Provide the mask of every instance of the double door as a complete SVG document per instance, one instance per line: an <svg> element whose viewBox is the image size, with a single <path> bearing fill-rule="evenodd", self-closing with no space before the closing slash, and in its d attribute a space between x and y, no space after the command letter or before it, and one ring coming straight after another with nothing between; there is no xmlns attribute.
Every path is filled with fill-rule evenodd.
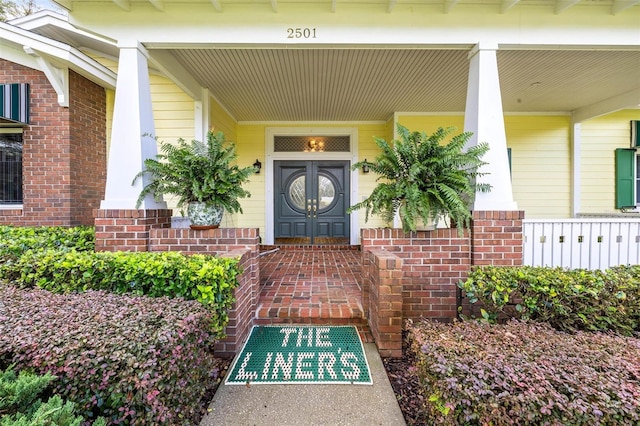
<svg viewBox="0 0 640 426"><path fill-rule="evenodd" d="M350 235L349 216L346 211L349 206L349 161L274 161L275 227L274 225L276 242L289 240L311 244L326 242L341 242L348 243Z"/></svg>

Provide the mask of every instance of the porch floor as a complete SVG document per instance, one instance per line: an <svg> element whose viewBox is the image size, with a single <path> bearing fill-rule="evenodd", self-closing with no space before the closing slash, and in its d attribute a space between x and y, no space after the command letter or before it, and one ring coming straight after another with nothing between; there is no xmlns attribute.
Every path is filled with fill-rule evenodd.
<svg viewBox="0 0 640 426"><path fill-rule="evenodd" d="M361 252L348 246L328 248L315 246L303 247L270 246L263 248L260 259L260 277L261 291L256 317L256 324L342 324L357 325L365 341L369 341L367 323L363 309L360 283L362 274L361 261Z"/></svg>

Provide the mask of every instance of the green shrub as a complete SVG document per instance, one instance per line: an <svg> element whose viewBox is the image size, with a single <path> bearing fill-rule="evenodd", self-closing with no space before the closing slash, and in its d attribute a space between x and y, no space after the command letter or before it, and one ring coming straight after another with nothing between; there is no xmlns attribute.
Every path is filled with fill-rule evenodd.
<svg viewBox="0 0 640 426"><path fill-rule="evenodd" d="M188 256L173 252L154 253L150 252L90 252L47 250L26 252L14 262L0 267L0 275L21 287L37 287L57 293L92 290L104 290L116 293L130 293L155 297L180 297L201 302L209 308L213 315L212 328L221 336L228 321L228 311L234 300L233 291L237 285L237 277L240 272L237 259L218 258L204 255L192 255Z"/></svg>
<svg viewBox="0 0 640 426"><path fill-rule="evenodd" d="M570 334L558 331L545 324L513 321L500 325L469 321L446 324L425 321L408 327L412 350L416 357L416 372L420 378L420 387L424 400L421 424L446 425L635 425L640 424L640 382L638 374L640 370L640 340L598 333L579 332Z"/></svg>
<svg viewBox="0 0 640 426"><path fill-rule="evenodd" d="M66 400L74 402L80 415L92 419L103 415L110 424L147 425L194 425L202 416L202 397L206 395L206 384L215 379L215 362L211 347L214 342L210 330L210 312L198 302L175 299L113 294L100 291L88 291L84 293L53 294L39 289L24 290L11 285L0 286L0 364L13 364L19 369L30 369L40 374L50 373L58 377L51 390Z"/></svg>
<svg viewBox="0 0 640 426"><path fill-rule="evenodd" d="M600 331L609 330L628 335L638 331L640 323L640 267L618 267L606 271L568 270L560 268L483 266L472 271L467 280L459 285L471 303L480 303L483 308L482 313L486 320L494 321L500 317L512 317L546 322L561 331L582 330Z"/></svg>
<svg viewBox="0 0 640 426"><path fill-rule="evenodd" d="M46 402L42 402L41 395L56 378L48 373L42 376L22 370L17 375L11 367L0 373L0 426L78 426L84 421L83 417L75 415L75 406L71 401L64 402L59 395L55 395ZM106 424L103 418L94 421L93 426L102 426Z"/></svg>
<svg viewBox="0 0 640 426"><path fill-rule="evenodd" d="M20 371L17 375L13 368L8 368L0 374L0 415L3 415L20 412L26 412L39 398L41 393L55 380L55 376L48 374L41 376L25 371Z"/></svg>
<svg viewBox="0 0 640 426"><path fill-rule="evenodd" d="M65 250L74 249L80 251L94 251L95 247L95 233L93 228L89 227L74 227L70 228L60 227L20 227L4 226L0 225L0 263L15 259L22 255L26 250L55 249Z"/></svg>

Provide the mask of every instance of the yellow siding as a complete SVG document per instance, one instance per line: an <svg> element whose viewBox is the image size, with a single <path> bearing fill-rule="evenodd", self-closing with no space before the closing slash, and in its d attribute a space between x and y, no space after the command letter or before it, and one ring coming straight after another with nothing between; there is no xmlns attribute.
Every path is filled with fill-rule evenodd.
<svg viewBox="0 0 640 426"><path fill-rule="evenodd" d="M237 137L236 128L237 124L233 117L228 114L214 98L210 98L210 127L216 131L221 131L224 133L227 140L236 142Z"/></svg>
<svg viewBox="0 0 640 426"><path fill-rule="evenodd" d="M114 107L115 99L115 90L105 89L106 93L106 132L107 154L109 151L111 137L113 118Z"/></svg>
<svg viewBox="0 0 640 426"><path fill-rule="evenodd" d="M150 75L151 94L156 135L159 141L173 142L180 138L190 141L194 138L194 131L195 127L194 116L194 101L169 79L156 75Z"/></svg>
<svg viewBox="0 0 640 426"><path fill-rule="evenodd" d="M581 204L580 213L610 213L615 212L615 162L614 153L616 148L628 148L630 144L630 120L640 120L640 110L625 110L586 121L581 124L581 185L580 192Z"/></svg>
<svg viewBox="0 0 640 426"><path fill-rule="evenodd" d="M411 131L424 131L428 133L433 133L437 128L441 127L445 128L450 127L455 127L455 134L463 132L464 124L464 117L461 115L400 115L397 122L406 127Z"/></svg>
<svg viewBox="0 0 640 426"><path fill-rule="evenodd" d="M507 145L512 151L512 180L514 197L519 209L524 210L527 218L566 218L571 216L571 159L570 138L571 120L569 116L506 116L505 121Z"/></svg>
<svg viewBox="0 0 640 426"><path fill-rule="evenodd" d="M386 123L379 123L362 125L358 126L358 138L359 142L358 151L358 161L368 160L372 162L379 153L379 149L375 143L375 138L378 137L387 140L392 135L393 121ZM358 176L359 183L358 192L358 200L351 200L351 204L355 204L356 201L362 201L370 194L377 184L377 175L373 173L364 174L360 172ZM379 217L373 216L369 218L368 222L365 222L365 210L360 210L353 213L358 215L360 228L368 227L367 228L383 227L387 225Z"/></svg>
<svg viewBox="0 0 640 426"><path fill-rule="evenodd" d="M251 166L257 158L263 165L263 170L258 174L254 174L249 181L244 187L251 193L251 197L241 200L243 214L238 214L233 217L228 219L232 222L234 226L245 227L256 227L260 228L260 235L265 236L265 176L264 167L266 162L265 147L265 126L261 125L238 125L236 133L236 144L239 160L238 165L241 167Z"/></svg>

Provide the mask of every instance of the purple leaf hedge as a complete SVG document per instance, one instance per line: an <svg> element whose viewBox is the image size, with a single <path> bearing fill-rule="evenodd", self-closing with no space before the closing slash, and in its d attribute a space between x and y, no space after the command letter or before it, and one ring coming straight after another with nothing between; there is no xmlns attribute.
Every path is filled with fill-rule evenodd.
<svg viewBox="0 0 640 426"><path fill-rule="evenodd" d="M513 320L501 325L470 321L447 324L426 321L407 326L424 399L422 421L426 424L460 425L640 425L640 339L597 333L578 332L573 334L557 331L545 324L520 322Z"/></svg>
<svg viewBox="0 0 640 426"><path fill-rule="evenodd" d="M180 299L158 298L113 294L101 291L88 291L84 293L55 294L39 289L23 290L11 285L0 283L0 368L14 363L17 369L32 369L40 374L49 372L58 377L53 392L78 404L79 411L86 417L105 416L110 424L145 425L194 425L201 417L201 399L207 390L205 385L216 373L212 349L211 312L199 302Z"/></svg>

